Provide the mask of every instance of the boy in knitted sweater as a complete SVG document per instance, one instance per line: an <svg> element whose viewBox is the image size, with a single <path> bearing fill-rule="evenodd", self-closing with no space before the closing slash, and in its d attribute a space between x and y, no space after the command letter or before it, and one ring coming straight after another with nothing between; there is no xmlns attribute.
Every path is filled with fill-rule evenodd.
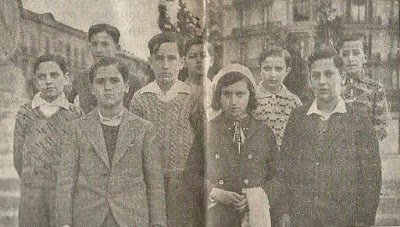
<svg viewBox="0 0 400 227"><path fill-rule="evenodd" d="M185 211L186 186L184 182L183 173L187 158L192 145L196 129L202 126L202 109L192 94L190 86L178 80L178 73L183 68L184 62L183 56L184 52L183 38L178 34L170 32L166 32L155 36L149 41L150 56L149 61L151 67L154 72L156 80L152 82L135 93L130 106L130 110L141 117L152 122L155 126L159 152L163 155L164 179L166 193L167 215L167 226L187 226Z"/></svg>
<svg viewBox="0 0 400 227"><path fill-rule="evenodd" d="M258 91L259 91L257 99L258 105L256 109L253 113L254 118L264 121L267 125L271 127L275 135L279 147L281 145L284 132L291 111L302 104L299 98L288 90L282 82L290 72L291 55L284 49L280 47L272 47L271 49L261 53L259 60L261 71L261 76L262 80L258 87Z"/></svg>
<svg viewBox="0 0 400 227"><path fill-rule="evenodd" d="M59 164L60 155L59 151L65 129L66 123L81 116L82 112L80 108L72 105L68 102L63 91L64 87L69 83L69 77L67 71L67 65L65 61L62 57L48 54L38 57L34 64L34 83L39 91L33 98L31 102L22 106L17 115L14 133L14 166L22 182L21 187L21 194L19 208L19 226L55 226L54 219L55 193L56 177Z"/></svg>

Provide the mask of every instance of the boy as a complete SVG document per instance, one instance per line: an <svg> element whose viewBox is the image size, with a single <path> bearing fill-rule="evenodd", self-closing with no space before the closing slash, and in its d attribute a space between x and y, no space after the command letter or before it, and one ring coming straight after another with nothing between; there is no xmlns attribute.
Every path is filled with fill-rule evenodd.
<svg viewBox="0 0 400 227"><path fill-rule="evenodd" d="M367 112L370 113L370 118L375 129L379 139L382 140L387 137L388 115L387 100L385 90L381 83L378 82L371 78L367 77L363 68L366 61L366 56L364 52L363 38L359 36L351 35L353 36L345 37L340 48L340 54L344 61L345 66L344 66L347 77L347 80L343 90L343 97L346 102L353 102L363 104L367 107Z"/></svg>
<svg viewBox="0 0 400 227"><path fill-rule="evenodd" d="M184 64L183 57L184 51L183 38L178 33L167 32L154 36L149 42L150 57L149 62L151 67L157 79L135 93L131 103L131 111L155 124L156 136L156 140L158 144L158 152L163 155L164 178L166 191L167 217L168 226L187 226L185 223L185 214L186 192L183 174L187 158L192 145L196 130L203 126L202 108L198 107L199 104L191 93L191 88L186 84L178 80L178 75Z"/></svg>
<svg viewBox="0 0 400 227"><path fill-rule="evenodd" d="M289 53L284 49L280 47L273 47L269 50L261 53L259 60L261 71L261 76L262 80L258 87L258 98L257 96L258 105L256 109L253 113L254 117L259 120L263 120L267 125L271 127L275 135L279 147L281 145L284 132L291 111L302 104L299 98L290 92L282 82L286 77L290 71L291 58Z"/></svg>
<svg viewBox="0 0 400 227"><path fill-rule="evenodd" d="M123 98L129 87L127 82L128 74L128 68L116 59L107 57L101 59L91 67L89 79L92 87L92 91L99 105L91 112L80 119L71 122L68 126L62 149L62 156L58 180L56 201L57 215L57 225L62 226L101 226L105 227L118 226L165 226L165 198L161 164L161 155L155 148L153 125L149 122L129 112L123 105Z"/></svg>
<svg viewBox="0 0 400 227"><path fill-rule="evenodd" d="M205 108L209 116L211 112L212 84L210 80L207 76L207 72L213 64L213 56L214 50L213 45L202 39L204 38L197 36L186 42L185 47L185 65L187 69L188 73L188 77L185 81L192 89L193 95L199 98L201 102L205 104Z"/></svg>
<svg viewBox="0 0 400 227"><path fill-rule="evenodd" d="M294 110L290 116L286 128L281 151L282 174L286 177L286 181L289 193L288 197L292 226L373 226L378 205L381 185L381 163L378 146L378 140L370 122L356 103L345 103L341 96L341 85L344 80L343 60L333 49L325 49L314 54L309 58L311 83L316 98L312 103Z"/></svg>
<svg viewBox="0 0 400 227"><path fill-rule="evenodd" d="M92 57L95 63L104 57L116 57L121 48L119 44L120 36L119 30L115 27L108 24L98 24L91 26L88 32L88 36L89 46ZM79 104L86 114L91 111L96 107L97 103L95 98L91 92L88 71L84 75L80 75L73 80L72 87L72 92L67 96L70 101L74 100L77 95L79 96ZM133 75L129 75L129 92L125 95L124 100L124 106L129 109L129 103L135 91L137 91L141 86L138 78Z"/></svg>
<svg viewBox="0 0 400 227"><path fill-rule="evenodd" d="M48 54L38 57L34 64L34 83L39 92L35 95L30 103L22 106L17 115L14 134L14 166L22 182L21 187L21 194L19 208L19 226L55 226L55 218L54 214L56 177L60 155L60 147L67 122L80 117L82 113L81 109L70 104L65 97L63 90L69 81L66 62L62 57Z"/></svg>

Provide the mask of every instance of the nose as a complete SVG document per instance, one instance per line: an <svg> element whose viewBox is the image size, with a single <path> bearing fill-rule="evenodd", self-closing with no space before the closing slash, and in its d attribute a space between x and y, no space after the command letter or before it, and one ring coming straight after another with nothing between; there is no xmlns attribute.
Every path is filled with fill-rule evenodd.
<svg viewBox="0 0 400 227"><path fill-rule="evenodd" d="M47 74L45 83L48 85L48 84L52 84L53 80L49 74L48 76Z"/></svg>
<svg viewBox="0 0 400 227"><path fill-rule="evenodd" d="M325 75L321 75L318 82L320 84L325 84L326 82L326 76Z"/></svg>
<svg viewBox="0 0 400 227"><path fill-rule="evenodd" d="M98 52L103 52L104 51L104 47L103 49L102 45L98 44L96 45L95 46L95 51Z"/></svg>
<svg viewBox="0 0 400 227"><path fill-rule="evenodd" d="M112 86L111 81L110 83L107 79L104 84L104 89L107 90L111 90Z"/></svg>

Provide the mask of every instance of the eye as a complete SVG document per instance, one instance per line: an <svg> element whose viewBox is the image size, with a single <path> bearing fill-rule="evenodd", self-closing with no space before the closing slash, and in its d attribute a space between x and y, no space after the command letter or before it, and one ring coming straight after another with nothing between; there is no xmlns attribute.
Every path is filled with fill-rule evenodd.
<svg viewBox="0 0 400 227"><path fill-rule="evenodd" d="M96 46L98 45L98 42L91 42L91 46L95 47Z"/></svg>
<svg viewBox="0 0 400 227"><path fill-rule="evenodd" d="M112 83L115 83L113 84L118 83L120 82L120 79L116 77L114 77L110 79Z"/></svg>
<svg viewBox="0 0 400 227"><path fill-rule="evenodd" d="M272 69L272 67L268 66L264 66L263 69L265 71L271 71Z"/></svg>
<svg viewBox="0 0 400 227"><path fill-rule="evenodd" d="M51 78L55 79L59 77L60 75L60 74L56 72L53 72L50 74Z"/></svg>
<svg viewBox="0 0 400 227"><path fill-rule="evenodd" d="M342 57L348 57L349 55L349 51L343 51L342 53Z"/></svg>
<svg viewBox="0 0 400 227"><path fill-rule="evenodd" d="M39 74L36 76L37 80L45 80L46 79L46 75L44 74Z"/></svg>
<svg viewBox="0 0 400 227"><path fill-rule="evenodd" d="M102 42L102 46L107 47L109 46L109 43L107 42Z"/></svg>
<svg viewBox="0 0 400 227"><path fill-rule="evenodd" d="M330 71L328 71L324 73L325 77L327 78L331 78L332 77L334 73Z"/></svg>
<svg viewBox="0 0 400 227"><path fill-rule="evenodd" d="M354 56L359 56L360 54L360 50L356 49L358 50L353 50L352 52Z"/></svg>
<svg viewBox="0 0 400 227"><path fill-rule="evenodd" d="M279 72L283 71L283 67L275 67L275 71Z"/></svg>
<svg viewBox="0 0 400 227"><path fill-rule="evenodd" d="M156 61L161 61L165 58L164 57L160 55L156 55L155 58Z"/></svg>
<svg viewBox="0 0 400 227"><path fill-rule="evenodd" d="M316 80L320 79L321 75L319 72L312 72L311 77L312 79Z"/></svg>
<svg viewBox="0 0 400 227"><path fill-rule="evenodd" d="M187 58L191 59L195 59L198 57L194 54L191 54L187 56L189 57Z"/></svg>
<svg viewBox="0 0 400 227"><path fill-rule="evenodd" d="M173 55L170 55L166 58L170 61L172 61L177 60L177 57Z"/></svg>
<svg viewBox="0 0 400 227"><path fill-rule="evenodd" d="M95 84L96 84L100 85L105 83L105 79L103 78L99 78L95 80Z"/></svg>

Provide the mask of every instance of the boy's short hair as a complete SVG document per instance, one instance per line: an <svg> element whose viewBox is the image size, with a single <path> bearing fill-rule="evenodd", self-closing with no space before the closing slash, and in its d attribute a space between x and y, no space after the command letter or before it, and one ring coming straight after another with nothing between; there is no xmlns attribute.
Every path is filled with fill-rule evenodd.
<svg viewBox="0 0 400 227"><path fill-rule="evenodd" d="M95 35L101 32L105 32L111 36L115 44L119 45L120 34L119 30L115 27L108 24L102 23L100 24L98 24L91 26L88 32L88 38L89 42L91 42L91 38Z"/></svg>
<svg viewBox="0 0 400 227"><path fill-rule="evenodd" d="M344 35L338 44L339 51L342 48L345 42L357 41L361 41L363 46L363 48L364 54L367 49L367 46L365 42L364 37L362 34L358 34L350 33L352 34L348 34Z"/></svg>
<svg viewBox="0 0 400 227"><path fill-rule="evenodd" d="M67 64L64 58L65 57L63 57L59 55L49 54L45 54L36 58L33 65L33 71L36 75L36 73L40 64L44 62L55 62L59 67L64 74L67 73Z"/></svg>
<svg viewBox="0 0 400 227"><path fill-rule="evenodd" d="M255 88L253 84L250 80L250 79L240 72L238 72L232 71L234 72L229 72L221 77L218 81L213 95L211 106L216 111L220 110L222 106L221 102L222 90L224 88L240 81L245 81L250 92L248 105L247 109L248 113L249 113L255 109L256 109L257 105L256 95Z"/></svg>
<svg viewBox="0 0 400 227"><path fill-rule="evenodd" d="M214 49L213 45L205 40L201 37L200 36L196 36L188 40L185 44L185 54L186 56L191 46L202 44L200 45L206 45L207 50L210 56L213 57L214 55Z"/></svg>
<svg viewBox="0 0 400 227"><path fill-rule="evenodd" d="M309 64L309 68L311 71L311 66L315 61L323 59L330 59L332 58L336 68L338 68L339 72L341 72L343 71L344 63L343 58L339 55L335 49L331 48L323 48L319 50L318 50L314 53L308 58Z"/></svg>
<svg viewBox="0 0 400 227"><path fill-rule="evenodd" d="M113 57L105 57L103 58L102 58L91 66L89 76L90 83L93 84L94 79L96 75L98 69L101 67L115 66L118 71L122 76L124 82L125 84L128 80L129 76L129 70L127 66L127 65L122 62L117 58Z"/></svg>
<svg viewBox="0 0 400 227"><path fill-rule="evenodd" d="M281 47L277 46L275 46L263 51L260 55L259 59L259 63L260 67L261 65L266 59L267 58L272 56L275 57L282 57L284 60L287 68L290 67L291 67L291 57L288 51Z"/></svg>
<svg viewBox="0 0 400 227"><path fill-rule="evenodd" d="M161 45L165 43L176 43L178 48L179 55L182 57L184 55L184 51L185 45L184 38L180 34L173 32L164 32L159 34L152 37L148 44L149 51L151 56L155 55L158 51Z"/></svg>

